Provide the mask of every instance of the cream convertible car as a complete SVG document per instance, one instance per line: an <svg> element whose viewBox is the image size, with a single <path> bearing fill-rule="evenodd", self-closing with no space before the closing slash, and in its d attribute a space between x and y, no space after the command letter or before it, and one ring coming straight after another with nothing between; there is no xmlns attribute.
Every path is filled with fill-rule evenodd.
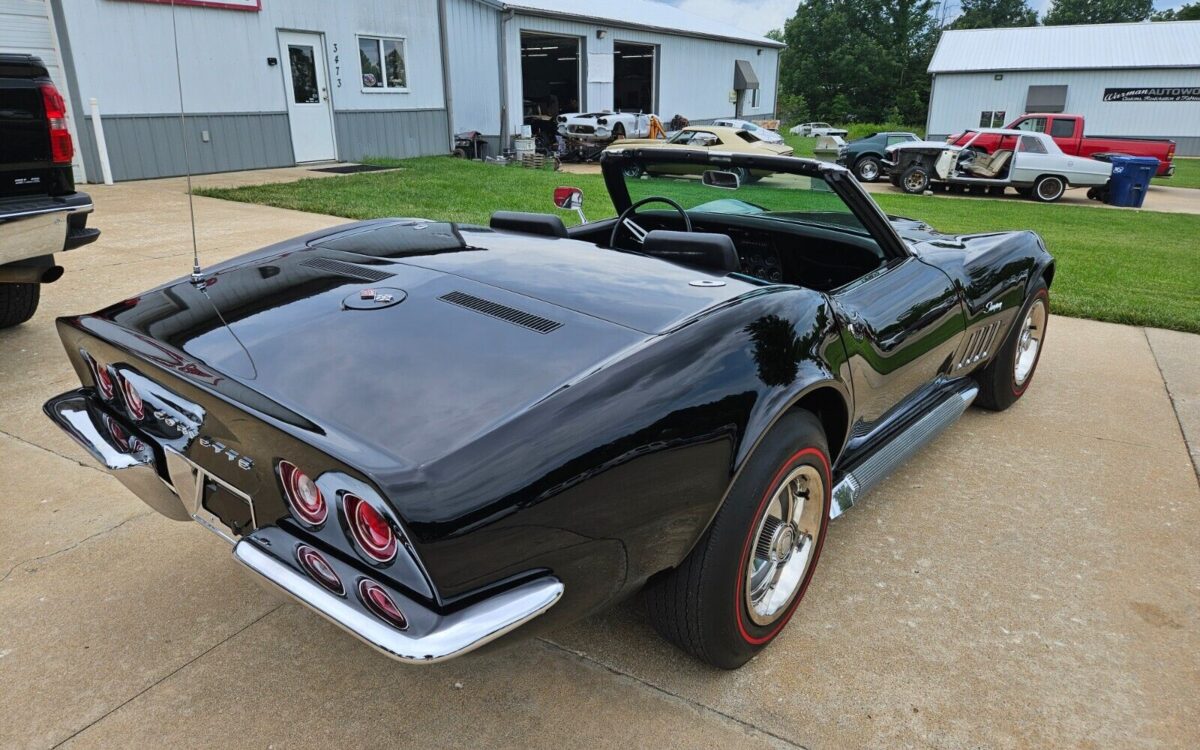
<svg viewBox="0 0 1200 750"><path fill-rule="evenodd" d="M609 146L606 150L625 149L630 147L647 146L716 152L735 152L769 156L793 156L793 148L783 143L770 143L743 129L728 127L698 125L686 127L672 134L666 141L654 139L628 139L619 141ZM648 166L646 170L652 174L699 174L706 170L702 164L683 162L659 162ZM741 184L767 176L771 173L740 167L735 170ZM642 166L631 162L625 169L625 176L630 178L642 175Z"/></svg>

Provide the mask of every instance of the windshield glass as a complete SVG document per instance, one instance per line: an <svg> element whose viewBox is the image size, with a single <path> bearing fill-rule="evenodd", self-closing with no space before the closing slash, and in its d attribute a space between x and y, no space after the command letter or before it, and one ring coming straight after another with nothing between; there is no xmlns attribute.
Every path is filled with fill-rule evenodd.
<svg viewBox="0 0 1200 750"><path fill-rule="evenodd" d="M714 169L711 165L656 163L647 163L641 176L631 177L632 170L626 172L625 181L631 200L635 202L653 196L665 197L677 202L695 218L702 218L701 214L752 217L784 225L818 225L867 236L867 231L845 203L822 178L757 170L746 172L743 167L735 171L740 181L736 189L720 188L703 184L702 178L704 171ZM660 206L650 205L647 210L658 210Z"/></svg>

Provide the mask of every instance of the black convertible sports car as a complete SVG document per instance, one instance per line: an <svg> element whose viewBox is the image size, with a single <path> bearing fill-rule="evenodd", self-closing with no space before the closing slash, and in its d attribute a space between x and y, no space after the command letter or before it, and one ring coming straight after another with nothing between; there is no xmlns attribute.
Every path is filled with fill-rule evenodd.
<svg viewBox="0 0 1200 750"><path fill-rule="evenodd" d="M419 219L386 219L341 226L260 250L93 313L58 320L59 333L83 387L49 400L44 411L140 498L170 518L196 521L230 541L237 561L371 645L404 662L432 662L462 654L516 630L524 636L583 616L644 589L651 621L673 643L719 668L737 668L777 636L794 613L814 573L829 522L973 404L1004 410L1028 388L1043 343L1054 264L1038 236L1028 232L952 236L881 212L846 169L806 159L633 147L605 154L602 173L620 217L566 228L557 215L496 213L489 228ZM575 207L579 191L560 189L559 207Z"/></svg>

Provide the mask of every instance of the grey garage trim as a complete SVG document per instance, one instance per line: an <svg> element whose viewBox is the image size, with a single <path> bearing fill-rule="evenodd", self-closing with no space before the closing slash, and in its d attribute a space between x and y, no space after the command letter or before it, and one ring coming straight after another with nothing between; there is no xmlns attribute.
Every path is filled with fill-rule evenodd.
<svg viewBox="0 0 1200 750"><path fill-rule="evenodd" d="M254 112L250 113L189 113L185 119L185 131L188 137L187 156L193 174L287 166L294 164L288 118L286 112ZM101 115L114 179L118 181L184 175L186 170L180 132L179 114ZM89 138L83 153L88 176L100 174L94 145ZM91 116L86 116L82 128L91 131ZM202 141L203 131L208 131L209 142Z"/></svg>
<svg viewBox="0 0 1200 750"><path fill-rule="evenodd" d="M453 145L447 142L448 118L445 109L424 109L420 110L370 110L334 111L339 160L358 161L371 156L381 156L399 158L428 155L449 154Z"/></svg>

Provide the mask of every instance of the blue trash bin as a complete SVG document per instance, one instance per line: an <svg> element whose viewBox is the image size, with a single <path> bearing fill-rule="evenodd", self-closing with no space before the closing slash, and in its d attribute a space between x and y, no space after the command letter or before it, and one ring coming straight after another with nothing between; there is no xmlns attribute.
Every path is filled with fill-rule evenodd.
<svg viewBox="0 0 1200 750"><path fill-rule="evenodd" d="M1159 165L1158 159L1150 157L1114 156L1110 158L1113 165L1106 202L1112 205L1138 208L1142 206L1152 178L1157 172Z"/></svg>

